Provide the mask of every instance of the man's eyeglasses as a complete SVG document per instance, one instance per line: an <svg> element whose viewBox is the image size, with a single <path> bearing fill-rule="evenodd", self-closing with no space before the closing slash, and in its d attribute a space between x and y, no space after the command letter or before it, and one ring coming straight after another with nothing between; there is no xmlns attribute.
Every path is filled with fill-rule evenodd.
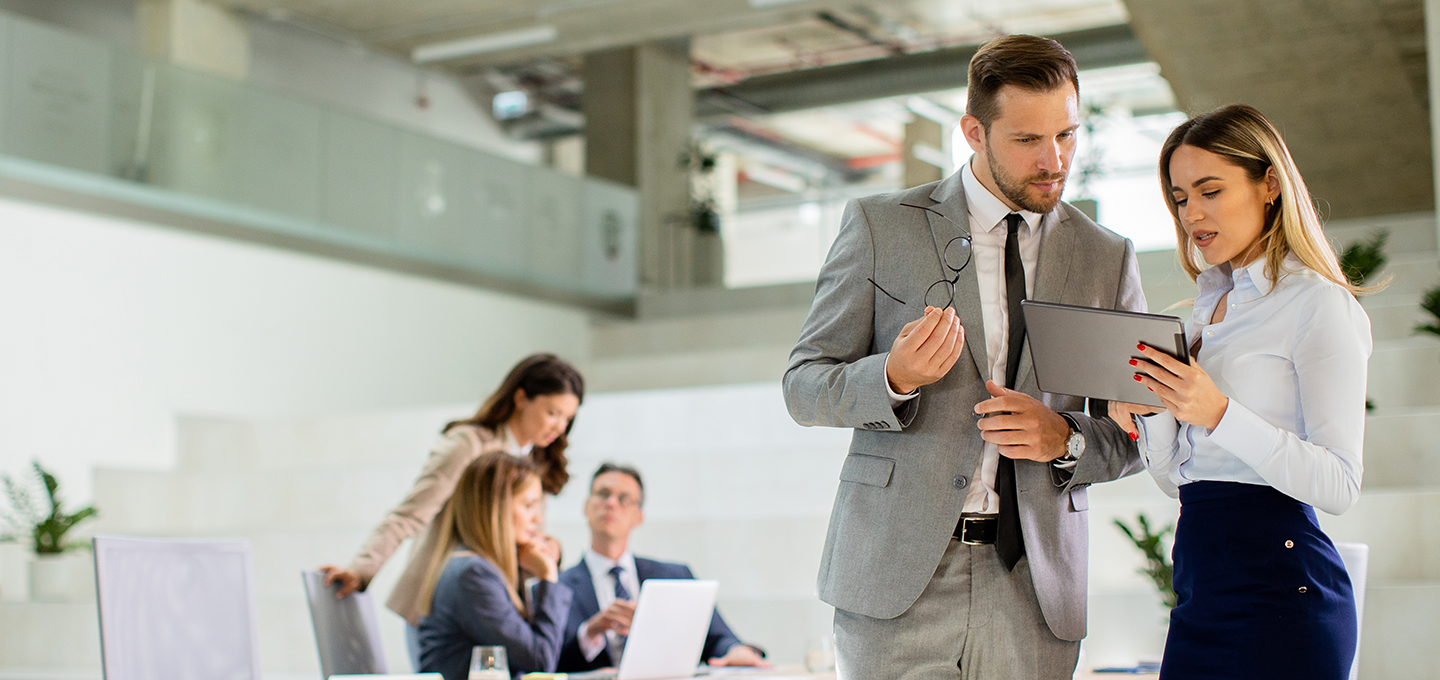
<svg viewBox="0 0 1440 680"><path fill-rule="evenodd" d="M614 499L621 507L630 507L638 505L641 499L637 497L634 497L627 493L622 492L618 494L607 488L602 488L592 492L592 496L602 503Z"/></svg>
<svg viewBox="0 0 1440 680"><path fill-rule="evenodd" d="M928 207L901 203L907 207L916 208L938 216L956 226L962 233L949 241L941 253L941 262L953 275L948 279L943 278L931 285L926 291L925 300L926 306L944 309L952 306L955 294L955 286L959 279L960 272L969 264L972 257L972 239L968 232L957 223L940 213ZM903 305L907 303L887 291L872 279L866 279L882 293Z"/></svg>

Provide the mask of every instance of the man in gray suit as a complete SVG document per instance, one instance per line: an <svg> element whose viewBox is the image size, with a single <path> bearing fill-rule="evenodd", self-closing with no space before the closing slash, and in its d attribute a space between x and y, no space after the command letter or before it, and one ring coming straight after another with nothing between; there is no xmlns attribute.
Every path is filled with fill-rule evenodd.
<svg viewBox="0 0 1440 680"><path fill-rule="evenodd" d="M941 182L852 202L818 281L816 297L783 379L787 407L799 424L856 428L834 505L818 579L820 597L834 606L840 678L849 680L959 678L1070 678L1086 630L1087 486L1139 470L1137 447L1097 403L1084 413L1085 399L1039 393L1025 340L1021 298L1134 311L1146 310L1133 245L1060 200L1079 126L1077 71L1072 57L1057 41L1013 35L982 46L970 63L967 113L960 125L974 153L967 165Z"/></svg>

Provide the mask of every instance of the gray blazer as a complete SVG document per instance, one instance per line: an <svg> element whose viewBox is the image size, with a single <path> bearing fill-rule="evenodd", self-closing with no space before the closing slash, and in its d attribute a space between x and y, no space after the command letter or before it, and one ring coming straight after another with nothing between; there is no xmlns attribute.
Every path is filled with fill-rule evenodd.
<svg viewBox="0 0 1440 680"><path fill-rule="evenodd" d="M926 288L948 273L938 252L960 231L953 223L906 204L930 207L968 230L968 212L959 173L940 182L852 201L818 280L816 296L783 380L787 407L798 424L856 428L843 466L818 576L819 597L837 608L875 618L897 618L918 599L943 555L959 517L984 446L972 407L989 396L983 384L990 375L975 266L961 271L954 305L966 332L966 349L946 376L897 409L890 408L883 370L888 351L903 325L922 315ZM1016 461L1018 497L1026 550L1039 602L1049 627L1059 639L1078 640L1085 637L1088 537L1086 486L1128 475L1142 468L1136 446L1112 420L1084 415L1085 399L1038 392L1029 351L1020 358L1017 389L1038 398L1057 412L1071 412L1086 438L1086 449L1072 473L1062 473L1046 462ZM1146 311L1133 244L1062 202L1041 220L1041 247L1033 289L1035 300L1136 311ZM901 305L866 280L870 278L907 304Z"/></svg>

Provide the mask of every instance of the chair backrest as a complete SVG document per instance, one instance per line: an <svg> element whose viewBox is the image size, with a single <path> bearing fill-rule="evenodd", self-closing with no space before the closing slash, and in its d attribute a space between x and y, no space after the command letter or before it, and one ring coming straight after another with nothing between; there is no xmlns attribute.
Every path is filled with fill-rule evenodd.
<svg viewBox="0 0 1440 680"><path fill-rule="evenodd" d="M386 667L379 630L369 593L357 592L344 598L336 599L339 585L323 586L323 574L304 570L302 574L319 653L323 680L336 675L386 674Z"/></svg>
<svg viewBox="0 0 1440 680"><path fill-rule="evenodd" d="M97 535L93 540L102 649L104 680L163 680L197 678L261 679L250 544L243 540L166 540Z"/></svg>
<svg viewBox="0 0 1440 680"><path fill-rule="evenodd" d="M1357 680L1359 676L1359 640L1364 608L1368 566L1368 557L1369 549L1368 544L1360 543L1335 543L1336 548L1345 566L1351 581L1355 599L1357 618L1357 645L1355 658L1350 675L1351 680Z"/></svg>

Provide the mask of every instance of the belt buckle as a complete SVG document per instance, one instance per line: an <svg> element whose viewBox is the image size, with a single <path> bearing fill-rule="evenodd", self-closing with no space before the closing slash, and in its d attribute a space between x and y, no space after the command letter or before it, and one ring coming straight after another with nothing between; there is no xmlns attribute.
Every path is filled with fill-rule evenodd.
<svg viewBox="0 0 1440 680"><path fill-rule="evenodd" d="M982 538L970 539L972 525L976 528L977 534L984 523L996 521L992 518L986 517L975 517L973 518L962 518L962 528L960 542L967 545L988 545L993 543L993 539L990 541L986 541Z"/></svg>

